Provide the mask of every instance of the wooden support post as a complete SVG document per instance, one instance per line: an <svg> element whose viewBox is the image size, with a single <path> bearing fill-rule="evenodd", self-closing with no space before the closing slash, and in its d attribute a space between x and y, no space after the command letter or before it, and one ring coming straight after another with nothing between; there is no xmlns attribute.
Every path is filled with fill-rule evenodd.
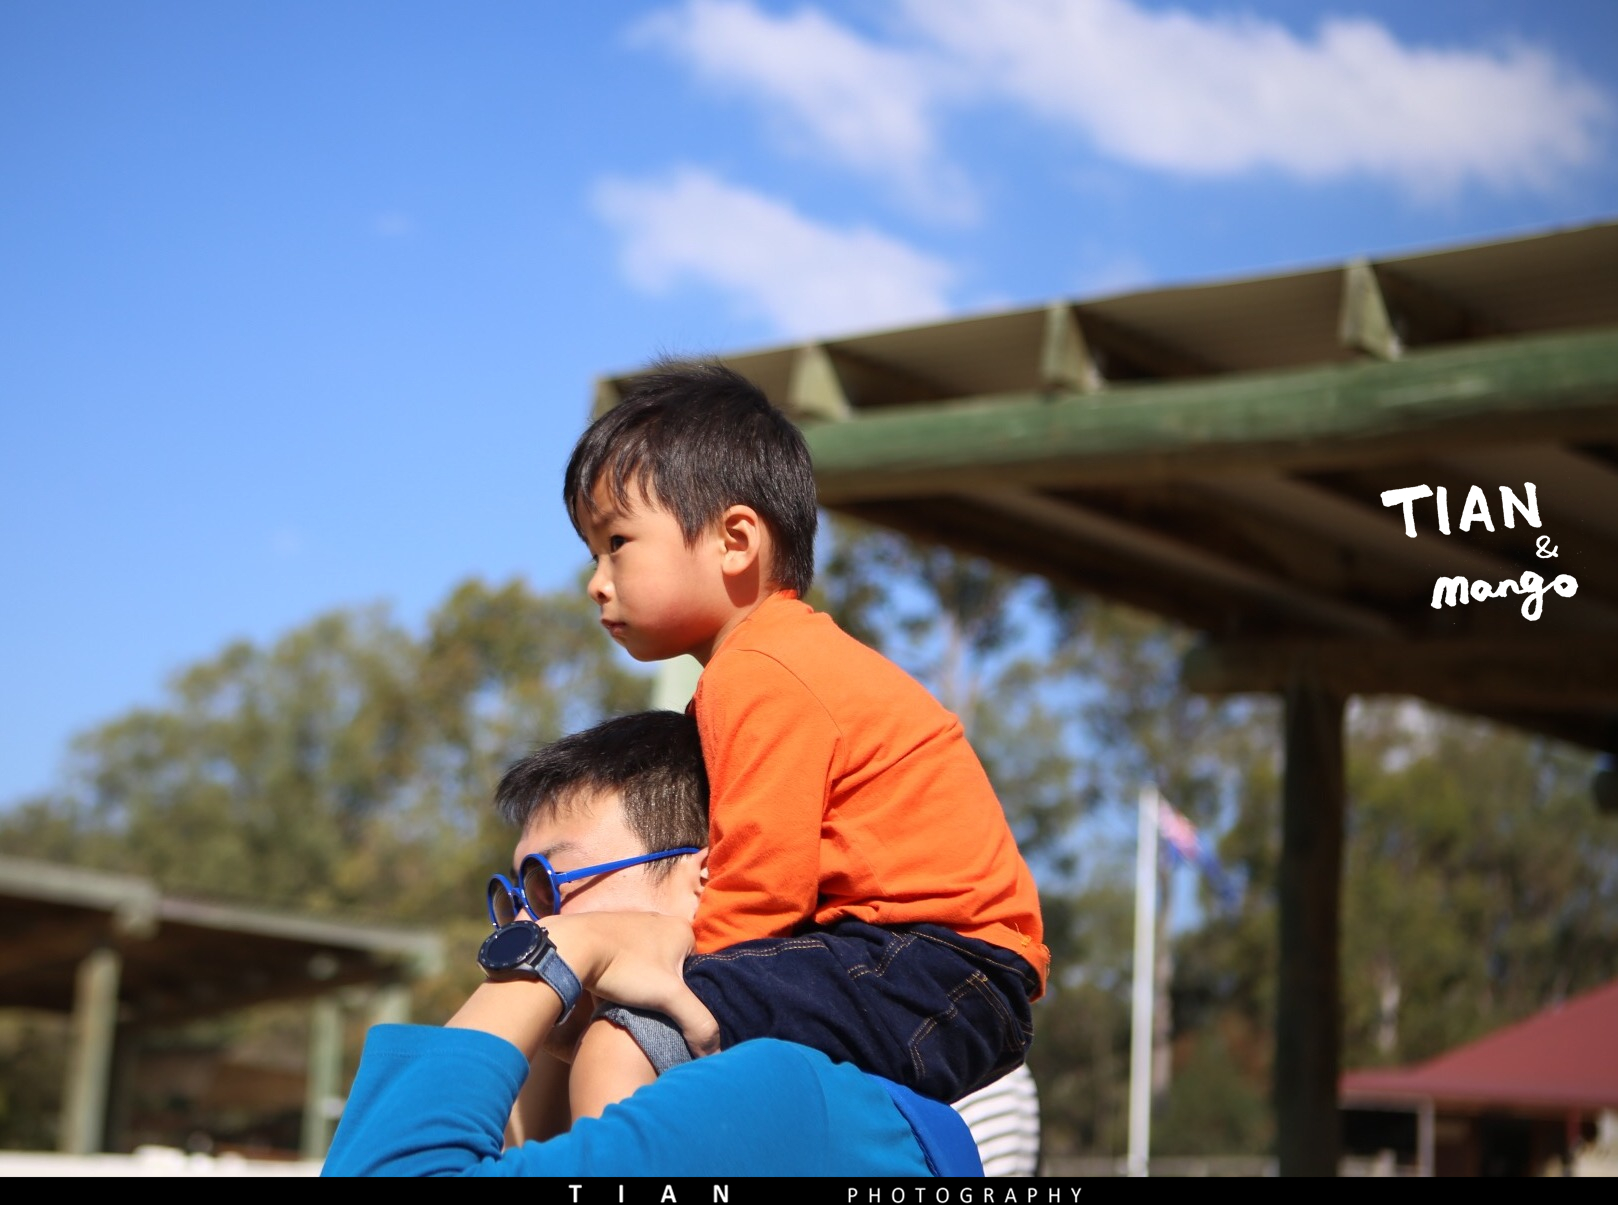
<svg viewBox="0 0 1618 1205"><path fill-rule="evenodd" d="M369 1025L408 1023L411 1009L410 989L407 985L395 983L380 987L372 993L369 1004Z"/></svg>
<svg viewBox="0 0 1618 1205"><path fill-rule="evenodd" d="M799 350L792 362L786 405L787 410L796 421L846 421L852 414L851 405L837 367L824 345L809 344Z"/></svg>
<svg viewBox="0 0 1618 1205"><path fill-rule="evenodd" d="M126 1023L116 1027L113 1057L111 1061L103 1150L112 1153L120 1153L130 1149L127 1139L133 1107L134 1091L144 1033L139 1027Z"/></svg>
<svg viewBox="0 0 1618 1205"><path fill-rule="evenodd" d="M704 666L695 659L687 654L660 662L654 677L651 706L655 709L683 712L693 696Z"/></svg>
<svg viewBox="0 0 1618 1205"><path fill-rule="evenodd" d="M1279 874L1279 955L1274 1083L1279 1171L1284 1176L1335 1176L1339 1168L1340 1124L1337 1098L1340 1037L1339 972L1339 920L1345 804L1343 744L1344 698L1325 689L1313 673L1298 674L1285 693L1285 759L1282 808L1282 847Z"/></svg>
<svg viewBox="0 0 1618 1205"><path fill-rule="evenodd" d="M114 1054L121 959L119 953L108 946L92 950L79 965L76 979L71 1044L65 1080L59 1147L66 1154L92 1154L101 1151L105 1137L109 1081Z"/></svg>
<svg viewBox="0 0 1618 1205"><path fill-rule="evenodd" d="M1435 1102L1427 1098L1420 1103L1418 1114L1418 1129L1417 1156L1418 1174L1423 1177L1433 1177L1435 1173L1436 1121Z"/></svg>
<svg viewBox="0 0 1618 1205"><path fill-rule="evenodd" d="M1398 360L1403 354L1403 346L1387 307L1374 268L1364 260L1353 260L1345 268L1339 319L1339 339L1342 345L1382 360Z"/></svg>
<svg viewBox="0 0 1618 1205"><path fill-rule="evenodd" d="M606 377L598 377L594 384L591 412L592 420L600 417L615 407L620 402L620 392L614 381Z"/></svg>
<svg viewBox="0 0 1618 1205"><path fill-rule="evenodd" d="M1069 304L1055 304L1047 308L1044 334L1041 347L1040 376L1042 388L1050 392L1093 393L1102 387L1102 377L1087 344L1075 310Z"/></svg>
<svg viewBox="0 0 1618 1205"><path fill-rule="evenodd" d="M340 1002L334 997L322 997L311 1005L310 1036L300 1154L305 1160L322 1160L327 1152L340 1098L338 1090L341 1068L342 1015Z"/></svg>

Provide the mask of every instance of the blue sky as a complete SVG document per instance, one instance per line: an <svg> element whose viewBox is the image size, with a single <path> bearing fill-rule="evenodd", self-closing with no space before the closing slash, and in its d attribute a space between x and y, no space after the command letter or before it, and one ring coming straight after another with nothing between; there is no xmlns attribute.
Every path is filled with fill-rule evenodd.
<svg viewBox="0 0 1618 1205"><path fill-rule="evenodd" d="M592 378L664 352L720 351L1163 283L1263 272L1613 218L1618 205L1618 4L1484 0L1157 3L1152 0L908 0L862 4L705 0L612 4L141 0L12 0L0 10L0 802L50 785L71 734L160 695L167 674L238 636L265 641L327 608L385 602L412 624L468 574L563 588L585 561L557 501L561 468L586 415Z"/></svg>

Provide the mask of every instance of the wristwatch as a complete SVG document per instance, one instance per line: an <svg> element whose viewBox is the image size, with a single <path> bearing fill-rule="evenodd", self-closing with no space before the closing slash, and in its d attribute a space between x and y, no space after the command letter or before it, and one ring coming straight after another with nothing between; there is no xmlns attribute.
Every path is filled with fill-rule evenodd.
<svg viewBox="0 0 1618 1205"><path fill-rule="evenodd" d="M490 979L529 978L544 982L556 991L562 1002L562 1019L566 1018L582 993L580 981L563 960L546 930L530 920L516 920L498 928L484 940L478 954L478 962Z"/></svg>

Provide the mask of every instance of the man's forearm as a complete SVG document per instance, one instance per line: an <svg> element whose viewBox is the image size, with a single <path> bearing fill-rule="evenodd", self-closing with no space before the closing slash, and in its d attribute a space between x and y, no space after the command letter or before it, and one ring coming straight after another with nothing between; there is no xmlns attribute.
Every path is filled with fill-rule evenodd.
<svg viewBox="0 0 1618 1205"><path fill-rule="evenodd" d="M685 987L680 971L691 944L689 926L673 918L649 913L595 913L545 918L545 927L560 956L587 989L618 1002L664 1012L678 1023L695 1050L702 1052L718 1049L717 1026L706 1009ZM479 1030L511 1042L531 1063L560 1018L562 1004L555 990L542 982L525 979L486 982L478 988L445 1026Z"/></svg>
<svg viewBox="0 0 1618 1205"><path fill-rule="evenodd" d="M521 979L485 983L476 989L457 1013L446 1022L446 1028L476 1029L504 1039L514 1045L530 1061L540 1052L545 1039L560 1018L561 1002L556 992L545 983L533 980Z"/></svg>

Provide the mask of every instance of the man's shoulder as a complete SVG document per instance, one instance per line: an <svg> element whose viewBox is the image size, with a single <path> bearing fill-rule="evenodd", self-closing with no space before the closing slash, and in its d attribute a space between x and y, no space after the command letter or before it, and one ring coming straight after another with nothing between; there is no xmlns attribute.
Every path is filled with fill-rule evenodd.
<svg viewBox="0 0 1618 1205"><path fill-rule="evenodd" d="M806 1076L814 1091L821 1094L836 1125L847 1130L883 1116L891 1122L891 1112L898 1113L932 1174L955 1176L980 1176L982 1167L972 1135L964 1119L948 1105L924 1097L909 1089L865 1072L849 1063L836 1063L819 1050L785 1041L766 1038L743 1042L713 1058L730 1057L732 1061L727 1075L754 1078L776 1086L782 1074Z"/></svg>
<svg viewBox="0 0 1618 1205"><path fill-rule="evenodd" d="M818 1103L834 1136L840 1134L842 1153L853 1157L860 1146L872 1147L863 1157L896 1158L902 1163L919 1160L923 1174L982 1175L975 1145L965 1121L952 1108L846 1063L835 1062L819 1050L780 1039L763 1038L744 1041L713 1056L683 1064L664 1074L664 1079L679 1075L707 1078L706 1091L744 1094L756 1086L765 1089L774 1100L784 1091L796 1097L798 1105L816 1113Z"/></svg>

